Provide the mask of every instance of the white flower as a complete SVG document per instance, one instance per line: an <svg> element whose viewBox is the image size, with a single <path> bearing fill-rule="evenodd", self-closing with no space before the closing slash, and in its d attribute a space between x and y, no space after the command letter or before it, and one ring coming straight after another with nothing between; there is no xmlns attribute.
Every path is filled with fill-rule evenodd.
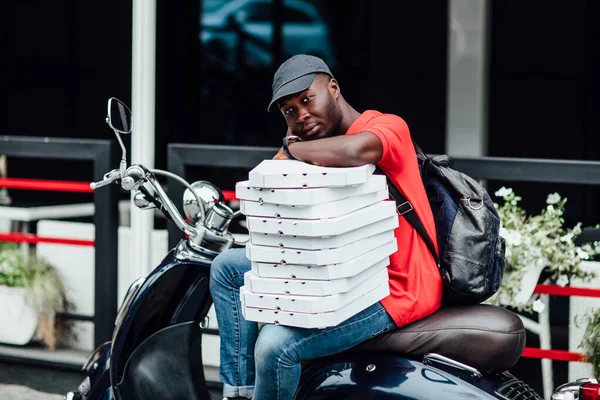
<svg viewBox="0 0 600 400"><path fill-rule="evenodd" d="M565 235L560 237L560 241L563 242L568 242L574 239L574 233L575 232L571 231Z"/></svg>
<svg viewBox="0 0 600 400"><path fill-rule="evenodd" d="M501 228L500 232L500 236L502 236L505 240L507 245L512 246L520 246L522 243L522 235L517 231L510 230L503 228Z"/></svg>
<svg viewBox="0 0 600 400"><path fill-rule="evenodd" d="M583 260L586 260L590 258L589 254L580 248L577 248L576 251L578 257Z"/></svg>
<svg viewBox="0 0 600 400"><path fill-rule="evenodd" d="M566 286L569 282L568 276L562 275L557 279L556 283L557 285L562 287Z"/></svg>
<svg viewBox="0 0 600 400"><path fill-rule="evenodd" d="M504 198L505 197L506 197L513 193L513 190L510 188L502 187L497 191L495 192L495 196Z"/></svg>
<svg viewBox="0 0 600 400"><path fill-rule="evenodd" d="M557 193L555 191L555 193L548 195L546 202L547 204L551 205L556 204L561 200L561 196Z"/></svg>
<svg viewBox="0 0 600 400"><path fill-rule="evenodd" d="M532 307L533 311L537 312L538 313L542 313L545 309L545 304L539 299L538 299L534 301Z"/></svg>

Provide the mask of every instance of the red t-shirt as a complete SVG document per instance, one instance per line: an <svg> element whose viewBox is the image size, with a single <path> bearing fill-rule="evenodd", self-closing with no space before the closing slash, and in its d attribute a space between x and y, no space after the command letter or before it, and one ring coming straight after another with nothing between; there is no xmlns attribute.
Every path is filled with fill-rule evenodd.
<svg viewBox="0 0 600 400"><path fill-rule="evenodd" d="M442 285L440 273L433 257L419 233L399 214L399 227L395 229L398 250L390 258L389 273L390 295L380 302L399 327L403 326L431 314L440 307L442 294ZM361 114L349 128L346 134L355 134L363 132L372 132L382 141L383 153L378 165L412 205L434 243L437 250L437 240L435 224L430 205L420 175L416 155L408 127L404 120L398 116L370 110Z"/></svg>

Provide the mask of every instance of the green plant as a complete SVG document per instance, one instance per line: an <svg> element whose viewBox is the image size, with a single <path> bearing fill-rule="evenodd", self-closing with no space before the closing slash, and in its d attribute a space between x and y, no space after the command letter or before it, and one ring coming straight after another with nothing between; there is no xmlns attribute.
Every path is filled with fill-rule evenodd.
<svg viewBox="0 0 600 400"><path fill-rule="evenodd" d="M56 319L56 313L72 311L73 305L69 302L66 292L66 288L57 269L45 260L33 254L25 255L17 245L12 244L0 243L0 284L12 287L25 287L27 294L27 298L30 305L38 314L39 325L38 334L48 348L52 349L56 347L57 342L64 342L68 335L72 334L71 325Z"/></svg>
<svg viewBox="0 0 600 400"><path fill-rule="evenodd" d="M0 243L0 285L5 285L11 287L24 287L23 276L22 262L18 247L14 245L5 243Z"/></svg>
<svg viewBox="0 0 600 400"><path fill-rule="evenodd" d="M589 318L588 323L581 342L579 346L583 351L587 359L587 361L591 363L593 370L594 377L600 378L600 309L598 309Z"/></svg>
<svg viewBox="0 0 600 400"><path fill-rule="evenodd" d="M489 302L497 304L501 301L506 305L510 305L520 311L540 311L543 306L537 295L533 295L526 304L516 304L515 298L522 288L523 278L527 271L537 265L542 267L542 277L551 283L566 286L574 277L587 281L595 275L581 268L581 261L588 260L600 253L600 242L589 243L578 246L572 240L581 233L581 222L570 229L564 227L564 210L567 199L562 197L557 193L550 194L547 198L545 206L538 215L527 215L526 211L519 205L521 198L514 193L512 189L503 187L494 194L502 200L502 205L495 204L501 220L501 235L506 241L506 262L504 278L500 290Z"/></svg>

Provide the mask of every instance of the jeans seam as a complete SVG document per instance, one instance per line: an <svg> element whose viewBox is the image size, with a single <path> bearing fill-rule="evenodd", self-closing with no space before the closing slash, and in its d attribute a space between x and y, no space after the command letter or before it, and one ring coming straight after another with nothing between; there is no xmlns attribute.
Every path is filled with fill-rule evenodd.
<svg viewBox="0 0 600 400"><path fill-rule="evenodd" d="M389 325L375 333L372 337L376 337L382 334L387 331L392 329L395 327L395 323L390 323Z"/></svg>
<svg viewBox="0 0 600 400"><path fill-rule="evenodd" d="M236 354L239 356L235 358L235 368L237 372L237 387L241 386L241 365L239 361L239 357L240 352L241 348L240 343L240 331L239 322L237 317L234 322L235 330L235 342ZM236 292L234 288L233 281L236 278L245 275L242 273L235 273L229 277L230 285L228 285L231 289L230 293L231 295L231 301L233 305L235 314L238 314L237 302L235 296Z"/></svg>
<svg viewBox="0 0 600 400"><path fill-rule="evenodd" d="M245 274L243 273L236 273L232 275L229 278L230 281L234 281L232 280L238 277L241 276L242 276Z"/></svg>
<svg viewBox="0 0 600 400"><path fill-rule="evenodd" d="M235 342L236 354L240 354L240 332L237 317L234 322L235 332ZM241 377L240 368L239 357L235 357L235 368L237 372L237 386L241 386ZM234 313L238 314L237 313L237 307L235 299L235 290L232 289L230 292L233 305L234 309Z"/></svg>

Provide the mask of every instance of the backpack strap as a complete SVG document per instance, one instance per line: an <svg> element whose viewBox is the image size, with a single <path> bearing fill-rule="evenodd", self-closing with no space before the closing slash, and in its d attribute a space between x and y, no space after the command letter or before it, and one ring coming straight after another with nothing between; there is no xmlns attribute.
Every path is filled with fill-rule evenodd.
<svg viewBox="0 0 600 400"><path fill-rule="evenodd" d="M396 202L397 207L396 207L398 214L404 217L416 230L424 241L429 250L433 256L438 267L440 267L439 257L435 249L435 246L418 216L414 210L412 205L401 193L386 174L376 165L375 173L386 176L390 198L392 200Z"/></svg>

